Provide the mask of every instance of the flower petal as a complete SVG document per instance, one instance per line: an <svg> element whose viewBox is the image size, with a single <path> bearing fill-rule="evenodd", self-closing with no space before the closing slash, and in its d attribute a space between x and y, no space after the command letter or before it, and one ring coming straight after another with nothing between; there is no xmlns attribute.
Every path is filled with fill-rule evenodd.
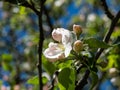
<svg viewBox="0 0 120 90"><path fill-rule="evenodd" d="M72 49L72 47L70 43L65 46L65 49L64 54L65 52L65 57L68 57Z"/></svg>
<svg viewBox="0 0 120 90"><path fill-rule="evenodd" d="M53 30L52 35L53 39L59 42L61 42L62 38L62 29L60 28L55 29Z"/></svg>
<svg viewBox="0 0 120 90"><path fill-rule="evenodd" d="M46 49L43 53L47 59L49 59L51 61L55 61L59 59L64 58L64 54L63 50L59 47L59 44L55 43L50 43L49 46L50 47Z"/></svg>

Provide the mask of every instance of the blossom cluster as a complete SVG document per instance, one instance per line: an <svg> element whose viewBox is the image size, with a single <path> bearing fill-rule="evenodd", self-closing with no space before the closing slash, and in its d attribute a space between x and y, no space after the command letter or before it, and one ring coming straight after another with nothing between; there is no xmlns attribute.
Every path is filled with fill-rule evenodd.
<svg viewBox="0 0 120 90"><path fill-rule="evenodd" d="M80 40L78 40L81 33L82 33L82 29L80 25L73 25L73 29L72 31L62 28L58 28L53 30L52 34L52 38L57 42L50 42L47 49L45 49L45 51L43 53L44 55L49 61L54 62L58 60L63 59L69 56L70 53L72 49L73 50L77 53L79 53L83 48L83 42Z"/></svg>

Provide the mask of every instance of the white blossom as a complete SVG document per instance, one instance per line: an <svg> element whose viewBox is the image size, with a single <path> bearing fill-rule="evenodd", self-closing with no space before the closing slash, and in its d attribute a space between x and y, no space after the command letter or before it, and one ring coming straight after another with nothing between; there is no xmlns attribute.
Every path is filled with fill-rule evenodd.
<svg viewBox="0 0 120 90"><path fill-rule="evenodd" d="M52 33L52 35L53 39L59 42L59 43L50 42L47 49L45 50L43 54L44 54L47 59L53 62L57 60L62 59L69 56L71 49L72 51L72 46L73 40L72 33L70 31L63 28L56 28L58 29L54 29Z"/></svg>

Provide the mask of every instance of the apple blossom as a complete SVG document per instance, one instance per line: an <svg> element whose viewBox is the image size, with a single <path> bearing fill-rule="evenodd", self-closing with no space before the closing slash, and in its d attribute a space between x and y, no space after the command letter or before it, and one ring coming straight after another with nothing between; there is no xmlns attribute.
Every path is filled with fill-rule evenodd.
<svg viewBox="0 0 120 90"><path fill-rule="evenodd" d="M56 43L50 42L47 49L45 50L43 54L44 54L46 58L53 62L57 60L62 59L69 56L71 49L72 51L72 46L73 40L72 33L70 31L63 28L56 28L58 29L54 29L52 33L52 35L53 39L59 42L60 43Z"/></svg>
<svg viewBox="0 0 120 90"><path fill-rule="evenodd" d="M48 48L44 51L43 55L44 54L46 58L53 62L59 59L60 59L64 58L64 54L63 50L64 50L60 44L56 43L50 42Z"/></svg>
<svg viewBox="0 0 120 90"><path fill-rule="evenodd" d="M62 28L56 28L58 29L54 29L52 33L52 35L53 39L59 42L61 42L65 45L68 43L72 44L71 43L73 42L73 38L72 34L69 30Z"/></svg>

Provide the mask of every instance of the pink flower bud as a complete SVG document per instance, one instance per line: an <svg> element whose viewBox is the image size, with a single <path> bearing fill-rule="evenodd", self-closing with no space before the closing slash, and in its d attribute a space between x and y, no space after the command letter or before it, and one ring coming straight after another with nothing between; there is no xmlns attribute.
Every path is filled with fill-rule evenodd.
<svg viewBox="0 0 120 90"><path fill-rule="evenodd" d="M75 25L74 23L73 28L73 30L76 35L78 36L82 33L82 29L80 25Z"/></svg>
<svg viewBox="0 0 120 90"><path fill-rule="evenodd" d="M73 46L73 50L78 53L82 50L83 50L83 42L79 40L78 40L76 41L75 41Z"/></svg>

